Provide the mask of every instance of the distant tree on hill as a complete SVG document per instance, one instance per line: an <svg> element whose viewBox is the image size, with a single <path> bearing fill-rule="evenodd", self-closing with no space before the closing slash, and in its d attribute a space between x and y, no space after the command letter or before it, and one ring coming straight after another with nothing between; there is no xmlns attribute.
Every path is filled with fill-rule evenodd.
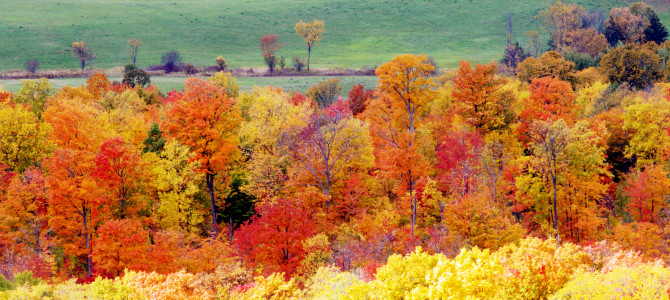
<svg viewBox="0 0 670 300"><path fill-rule="evenodd" d="M141 46L142 42L142 41L133 37L131 37L127 42L129 46L129 54L132 60L132 65L136 67L136 60L138 53L139 47Z"/></svg>
<svg viewBox="0 0 670 300"><path fill-rule="evenodd" d="M260 47L262 54L269 69L270 74L275 70L275 66L277 62L277 59L274 53L279 50L283 45L283 43L279 42L278 36L275 34L269 34L260 38Z"/></svg>
<svg viewBox="0 0 670 300"><path fill-rule="evenodd" d="M227 63L225 59L221 56L217 56L215 60L216 64L218 68L218 71L225 71L226 67L227 67Z"/></svg>
<svg viewBox="0 0 670 300"><path fill-rule="evenodd" d="M314 45L320 41L322 35L325 30L324 26L325 22L322 20L314 20L313 22L307 23L302 20L300 20L295 26L296 33L302 37L307 43L308 47L308 51L307 70L309 70L310 63L311 49Z"/></svg>
<svg viewBox="0 0 670 300"><path fill-rule="evenodd" d="M161 63L165 65L164 66L166 73L169 73L174 72L178 70L178 67L181 62L181 58L179 52L177 51L168 51L163 54L161 58Z"/></svg>
<svg viewBox="0 0 670 300"><path fill-rule="evenodd" d="M73 42L71 47L71 51L73 56L78 58L80 63L81 68L82 72L85 68L86 64L90 64L96 57L92 49L88 45L85 40L77 42Z"/></svg>
<svg viewBox="0 0 670 300"><path fill-rule="evenodd" d="M38 61L34 59L27 61L24 65L26 70L32 73L34 73L39 69L39 65L40 65L39 61Z"/></svg>

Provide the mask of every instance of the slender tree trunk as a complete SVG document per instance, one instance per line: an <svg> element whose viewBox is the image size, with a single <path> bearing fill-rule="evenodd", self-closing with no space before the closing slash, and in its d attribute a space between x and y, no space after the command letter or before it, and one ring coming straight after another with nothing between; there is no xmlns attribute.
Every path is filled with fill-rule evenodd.
<svg viewBox="0 0 670 300"><path fill-rule="evenodd" d="M411 234L413 242L414 242L416 218L417 210L416 205L417 207L417 202L414 193L413 189L414 187L414 182L411 173L411 171L408 171L409 175L409 193L412 201L412 205L411 210L412 208L411 225Z"/></svg>
<svg viewBox="0 0 670 300"><path fill-rule="evenodd" d="M307 69L309 72L310 68L310 63L311 49L311 45L308 44L308 54Z"/></svg>
<svg viewBox="0 0 670 300"><path fill-rule="evenodd" d="M206 174L206 183L209 191L211 203L212 219L212 224L213 236L215 239L218 235L218 231L217 216L215 200L213 182L214 184L214 174L210 173Z"/></svg>
<svg viewBox="0 0 670 300"><path fill-rule="evenodd" d="M80 60L81 70L83 72L85 68L85 64L86 64L85 60Z"/></svg>
<svg viewBox="0 0 670 300"><path fill-rule="evenodd" d="M558 244L559 241L558 224L557 203L557 177L555 173L552 177L553 191L553 200L554 223L555 237Z"/></svg>
<svg viewBox="0 0 670 300"><path fill-rule="evenodd" d="M231 243L233 239L233 233L234 233L233 229L233 225L232 214L229 218L229 231L230 239Z"/></svg>
<svg viewBox="0 0 670 300"><path fill-rule="evenodd" d="M87 213L85 209L84 211L83 218L85 232L85 245L87 252L87 258L86 256L87 265L86 263L87 276L91 277L91 250L89 238L88 223Z"/></svg>

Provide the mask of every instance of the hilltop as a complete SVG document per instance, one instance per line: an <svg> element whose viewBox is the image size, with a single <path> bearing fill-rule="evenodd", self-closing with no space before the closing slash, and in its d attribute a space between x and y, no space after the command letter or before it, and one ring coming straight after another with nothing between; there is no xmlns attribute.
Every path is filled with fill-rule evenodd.
<svg viewBox="0 0 670 300"><path fill-rule="evenodd" d="M549 1L475 0L424 0L410 1L388 0L314 0L304 1L286 0L258 1L246 0L232 1L206 0L197 2L181 0L166 1L152 0L118 1L88 0L84 1L66 0L53 1L39 0L6 2L4 13L0 17L0 40L4 42L0 50L0 70L21 69L26 61L33 59L40 61L42 69L63 68L77 68L77 63L68 50L72 42L85 39L98 55L93 68L107 68L124 65L129 62L126 40L133 35L143 41L138 58L138 65L142 67L159 64L161 54L170 50L180 51L183 61L198 65L213 65L215 56L223 55L232 68L263 66L263 59L259 50L259 37L274 32L285 45L278 54L287 57L287 65L293 56L306 56L306 47L293 28L298 20L324 19L326 23L326 31L321 44L313 50L313 68L351 68L374 67L402 53L424 53L433 57L441 67L454 67L461 58L483 63L501 57L506 39L504 14L512 13L514 39L523 42L526 30L540 30L540 24L534 17L539 10L546 8ZM575 1L587 9L623 6L632 1L591 1ZM663 5L651 3L658 9L664 23L670 23L670 15Z"/></svg>

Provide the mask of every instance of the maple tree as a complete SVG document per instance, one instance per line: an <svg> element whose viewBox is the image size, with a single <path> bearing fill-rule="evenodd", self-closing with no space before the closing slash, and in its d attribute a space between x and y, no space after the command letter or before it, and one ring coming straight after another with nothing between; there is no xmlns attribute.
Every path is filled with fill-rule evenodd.
<svg viewBox="0 0 670 300"><path fill-rule="evenodd" d="M50 245L49 238L50 229L46 226L50 217L47 212L47 187L44 176L40 170L34 167L26 170L19 176L14 176L12 180L8 183L5 200L0 202L0 223L10 228L14 239L34 252L39 253L45 250Z"/></svg>
<svg viewBox="0 0 670 300"><path fill-rule="evenodd" d="M91 277L92 259L91 255L92 249L92 236L97 225L108 216L106 212L108 204L105 197L100 197L100 190L93 176L95 166L94 159L94 153L69 149L57 149L47 161L46 165L49 175L46 180L49 187L49 214L52 216L49 223L50 227L56 232L67 253L85 259L86 275Z"/></svg>
<svg viewBox="0 0 670 300"><path fill-rule="evenodd" d="M29 104L32 110L39 119L44 110L47 100L55 95L55 90L46 78L42 78L38 80L21 80L21 88L13 98L13 102L21 104Z"/></svg>
<svg viewBox="0 0 670 300"><path fill-rule="evenodd" d="M378 163L389 172L391 176L400 180L400 190L408 192L410 201L412 237L414 235L414 229L416 222L417 201L415 193L416 183L426 171L424 158L417 150L415 140L417 127L420 123L419 117L426 105L432 98L434 84L429 76L435 68L427 62L425 55L416 56L407 54L398 56L389 62L384 64L376 70L379 81L380 98L372 101L367 118L371 123L370 127L373 143L377 148Z"/></svg>
<svg viewBox="0 0 670 300"><path fill-rule="evenodd" d="M142 224L135 220L125 219L123 220L109 220L97 228L93 249L91 256L96 262L96 268L104 273L119 277L126 270L141 270L146 267L144 260L149 248L149 234L142 228Z"/></svg>
<svg viewBox="0 0 670 300"><path fill-rule="evenodd" d="M193 161L195 154L190 152L188 147L174 140L167 143L162 151L157 155L150 153L145 154L144 158L148 163L151 176L150 185L156 190L158 202L155 215L158 223L163 229L170 230L179 229L188 232L196 232L198 225L204 221L204 215L199 211L195 196L199 189L198 182L204 177L198 172L199 166L198 161Z"/></svg>
<svg viewBox="0 0 670 300"><path fill-rule="evenodd" d="M129 145L121 138L116 137L109 139L102 143L101 148L96 157L96 169L94 175L99 182L99 185L107 190L110 197L118 203L114 209L114 214L119 218L126 218L135 214L141 207L134 195L139 187L139 179L141 176L142 163L137 149Z"/></svg>
<svg viewBox="0 0 670 300"><path fill-rule="evenodd" d="M662 165L654 165L646 168L642 171L636 171L629 175L628 183L625 188L625 192L630 199L626 208L626 210L636 222L649 222L654 223L660 220L659 212L666 207L665 197L670 191L670 180L667 173Z"/></svg>
<svg viewBox="0 0 670 300"><path fill-rule="evenodd" d="M234 105L234 101L225 94L224 90L216 86L212 82L193 78L189 78L185 83L185 89L180 93L174 94L175 102L167 114L167 119L163 125L167 134L171 137L190 147L205 174L206 184L209 191L212 217L212 233L215 238L218 234L217 205L214 193L214 180L217 174L224 172L238 153L237 142L237 130L240 120L239 113Z"/></svg>
<svg viewBox="0 0 670 300"><path fill-rule="evenodd" d="M302 242L315 233L315 224L300 200L294 200L279 198L265 201L257 208L260 215L252 218L248 223L240 227L236 233L238 238L234 241L239 253L243 254L248 263L262 268L264 273L279 272L291 274L297 269L306 254ZM294 222L300 219L300 223Z"/></svg>
<svg viewBox="0 0 670 300"><path fill-rule="evenodd" d="M351 111L354 116L361 114L367 107L367 102L371 100L374 95L374 90L370 89L365 89L361 83L356 85L352 85L352 87L348 93L347 99L350 106Z"/></svg>
<svg viewBox="0 0 670 300"><path fill-rule="evenodd" d="M510 123L513 116L510 110L510 105L513 99L511 95L501 90L501 80L496 77L497 68L494 64L484 65L478 64L473 71L469 62L459 61L458 76L453 79L455 85L451 95L458 101L459 114L464 117L467 123L475 127L480 133L484 134L492 130L497 130L505 127Z"/></svg>

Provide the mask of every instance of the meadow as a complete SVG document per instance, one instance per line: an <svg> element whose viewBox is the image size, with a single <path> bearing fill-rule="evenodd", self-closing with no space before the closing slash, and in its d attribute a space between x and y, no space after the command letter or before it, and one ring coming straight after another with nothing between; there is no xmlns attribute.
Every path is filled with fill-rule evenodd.
<svg viewBox="0 0 670 300"><path fill-rule="evenodd" d="M45 0L3 1L4 12L0 17L0 40L4 42L0 50L0 70L22 69L25 62L32 59L40 60L42 69L65 68L77 68L77 61L70 55L70 44L84 38L98 55L93 68L109 68L129 63L126 40L133 35L143 41L137 62L140 67L159 64L162 53L171 50L180 51L183 61L197 65L213 65L215 56L223 55L231 68L264 66L259 47L259 37L274 32L285 45L277 55L286 56L288 65L294 56L307 57L306 44L294 31L294 24L300 20L324 19L326 31L320 45L315 47L312 54L313 67L322 68L344 67L349 68L375 67L401 53L422 53L433 57L440 67L455 67L460 59L481 63L501 58L506 39L504 14L511 13L513 21L513 39L524 43L525 32L529 30L541 30L540 24L534 17L538 11L547 7L547 1L477 0L419 1L389 0L315 0L301 1L289 0L255 1L249 0L229 1L207 0L195 2L181 0L138 0L134 1L70 0L49 1ZM629 1L582 1L573 1L587 9L602 8L607 12L611 7L627 5ZM656 5L663 23L670 22L670 16L662 5ZM547 34L541 31L545 40Z"/></svg>
<svg viewBox="0 0 670 300"><path fill-rule="evenodd" d="M286 90L304 92L306 89L320 81L325 80L332 77L318 76L309 76L281 77L278 76L274 77L240 77L236 79L241 91L250 91L256 86L270 86L279 87ZM157 77L152 77L152 83L156 85L162 93L167 93L173 89L181 91L184 87L184 82L187 77L171 76L161 76ZM377 77L371 76L345 76L341 77L336 77L341 80L340 84L343 88L342 95L346 95L354 84L361 84L368 89L374 89L377 82ZM86 83L87 78L61 78L57 79L50 79L51 85L57 89L67 86L80 86ZM0 80L0 87L5 90L17 93L21 87L21 80L15 79L9 80ZM110 81L121 81L122 77L109 77Z"/></svg>

